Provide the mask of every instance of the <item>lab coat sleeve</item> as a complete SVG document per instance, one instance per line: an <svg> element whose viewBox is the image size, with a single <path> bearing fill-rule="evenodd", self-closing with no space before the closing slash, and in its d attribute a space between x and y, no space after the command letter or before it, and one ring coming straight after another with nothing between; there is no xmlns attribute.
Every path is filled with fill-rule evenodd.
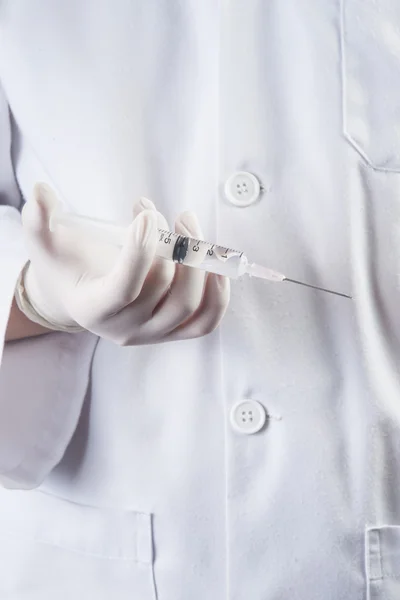
<svg viewBox="0 0 400 600"><path fill-rule="evenodd" d="M0 357L3 350L5 333L16 282L19 273L27 258L27 254L23 242L21 222L19 209L21 200L17 185L14 177L11 159L11 135L8 106L0 86L0 337L1 343Z"/></svg>
<svg viewBox="0 0 400 600"><path fill-rule="evenodd" d="M54 333L5 344L5 335L17 278L28 257L23 238L20 214L21 195L15 178L11 155L12 136L9 107L0 83L0 484L8 488L29 489L39 486L63 456L77 426L88 384L91 360L98 338L87 332L76 334Z"/></svg>
<svg viewBox="0 0 400 600"><path fill-rule="evenodd" d="M0 357L3 353L4 339L16 282L20 271L27 259L27 254L23 242L20 211L21 199L13 172L11 157L11 132L9 110L3 91L0 85Z"/></svg>

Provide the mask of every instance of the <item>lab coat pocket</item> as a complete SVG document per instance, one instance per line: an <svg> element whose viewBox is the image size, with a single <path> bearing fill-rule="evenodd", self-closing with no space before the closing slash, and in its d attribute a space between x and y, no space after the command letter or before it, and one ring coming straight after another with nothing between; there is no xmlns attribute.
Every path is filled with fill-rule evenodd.
<svg viewBox="0 0 400 600"><path fill-rule="evenodd" d="M128 510L96 508L73 503L38 491L4 490L0 491L0 597L9 600L71 600L87 598L99 600L109 600L113 598L120 600L156 600L153 573L153 548L151 515Z"/></svg>
<svg viewBox="0 0 400 600"><path fill-rule="evenodd" d="M367 528L365 541L366 549L367 600L398 600L400 597L400 526L385 526L381 527Z"/></svg>
<svg viewBox="0 0 400 600"><path fill-rule="evenodd" d="M342 90L343 98L343 132L348 141L372 167L379 170L400 172L400 2L396 0L339 0L341 4Z"/></svg>

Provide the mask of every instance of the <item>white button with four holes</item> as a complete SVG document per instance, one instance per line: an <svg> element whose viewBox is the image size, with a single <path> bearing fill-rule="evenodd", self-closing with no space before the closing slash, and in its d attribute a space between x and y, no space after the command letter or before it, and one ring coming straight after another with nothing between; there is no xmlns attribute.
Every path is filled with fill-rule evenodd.
<svg viewBox="0 0 400 600"><path fill-rule="evenodd" d="M265 408L258 401L249 400L245 400L237 403L231 408L230 419L233 429L239 433L248 434L252 434L256 433L262 429L265 423L267 416Z"/></svg>
<svg viewBox="0 0 400 600"><path fill-rule="evenodd" d="M260 195L261 189L259 180L252 174L248 172L241 171L233 174L226 182L224 188L225 194L228 200L233 204L240 207L245 207L250 205L257 201Z"/></svg>

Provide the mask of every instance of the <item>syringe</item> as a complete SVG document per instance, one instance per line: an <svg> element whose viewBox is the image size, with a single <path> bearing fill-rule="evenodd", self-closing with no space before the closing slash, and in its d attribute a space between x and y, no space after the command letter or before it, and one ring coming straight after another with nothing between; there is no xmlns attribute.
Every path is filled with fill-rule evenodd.
<svg viewBox="0 0 400 600"><path fill-rule="evenodd" d="M243 252L189 237L163 229L158 229L159 236L156 254L160 257L187 266L203 270L236 279L245 274L255 277L275 282L289 282L351 299L351 296L289 278L282 274L273 270L254 263L250 263ZM127 228L113 223L63 211L59 204L53 211L50 218L49 229L53 231L60 226L74 229L91 238L119 246L123 245L127 232Z"/></svg>

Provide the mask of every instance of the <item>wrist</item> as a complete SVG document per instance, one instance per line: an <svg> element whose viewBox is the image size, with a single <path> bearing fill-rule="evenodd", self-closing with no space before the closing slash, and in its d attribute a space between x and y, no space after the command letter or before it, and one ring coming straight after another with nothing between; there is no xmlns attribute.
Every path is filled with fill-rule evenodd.
<svg viewBox="0 0 400 600"><path fill-rule="evenodd" d="M20 311L31 321L48 329L55 331L76 332L85 330L81 326L61 313L61 311L50 310L50 308L41 296L37 282L29 262L24 267L18 279L15 292L15 300Z"/></svg>

